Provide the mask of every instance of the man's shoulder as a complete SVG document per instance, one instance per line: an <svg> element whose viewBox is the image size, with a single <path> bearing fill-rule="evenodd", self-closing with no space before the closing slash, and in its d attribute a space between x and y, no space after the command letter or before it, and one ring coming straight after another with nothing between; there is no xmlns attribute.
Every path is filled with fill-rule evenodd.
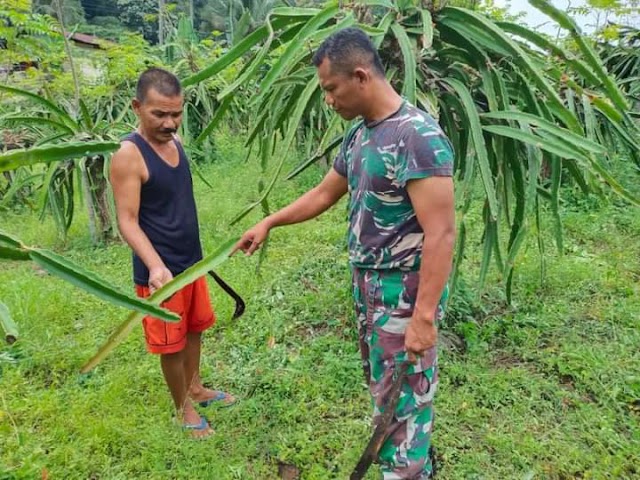
<svg viewBox="0 0 640 480"><path fill-rule="evenodd" d="M138 172L141 164L142 156L138 148L132 140L127 137L120 141L120 147L114 153L111 159L111 173L118 172L122 174L129 174L134 172Z"/></svg>
<svg viewBox="0 0 640 480"><path fill-rule="evenodd" d="M120 147L115 152L113 156L113 160L117 160L122 158L129 159L133 157L138 157L141 155L138 148L132 140L127 137L120 141Z"/></svg>
<svg viewBox="0 0 640 480"><path fill-rule="evenodd" d="M422 152L421 155L425 155L425 149L436 153L441 159L449 161L453 158L453 148L450 141L436 120L428 113L414 106L409 106L399 129L399 133L400 143L405 151Z"/></svg>
<svg viewBox="0 0 640 480"><path fill-rule="evenodd" d="M403 136L409 136L414 135L423 136L426 134L435 134L442 135L443 133L441 128L436 120L427 112L411 104L407 104L401 116L399 124L399 133Z"/></svg>

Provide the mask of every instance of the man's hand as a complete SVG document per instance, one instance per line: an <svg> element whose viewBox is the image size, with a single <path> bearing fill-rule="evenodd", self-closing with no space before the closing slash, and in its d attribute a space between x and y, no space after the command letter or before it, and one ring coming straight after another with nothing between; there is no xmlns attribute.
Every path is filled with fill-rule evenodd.
<svg viewBox="0 0 640 480"><path fill-rule="evenodd" d="M253 254L267 238L271 229L276 227L304 222L321 214L337 202L348 190L347 179L332 168L320 184L304 194L292 203L263 220L244 233L232 250L231 256L241 249L248 256Z"/></svg>
<svg viewBox="0 0 640 480"><path fill-rule="evenodd" d="M150 268L149 275L149 289L151 293L158 289L173 279L173 275L165 266Z"/></svg>
<svg viewBox="0 0 640 480"><path fill-rule="evenodd" d="M235 254L238 250L242 250L245 254L249 256L253 254L267 238L269 234L270 228L265 221L262 221L244 233L241 238L236 244L232 250L231 255Z"/></svg>
<svg viewBox="0 0 640 480"><path fill-rule="evenodd" d="M433 319L425 319L417 315L415 312L405 332L405 346L408 356L408 360L412 363L416 363L417 359L425 354L427 350L436 345L437 337L437 328Z"/></svg>

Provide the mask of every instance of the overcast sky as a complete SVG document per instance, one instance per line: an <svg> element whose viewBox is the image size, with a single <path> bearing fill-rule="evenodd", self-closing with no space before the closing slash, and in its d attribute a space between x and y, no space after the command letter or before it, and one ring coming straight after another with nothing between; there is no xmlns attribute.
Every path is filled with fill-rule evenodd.
<svg viewBox="0 0 640 480"><path fill-rule="evenodd" d="M551 19L530 5L527 0L495 0L496 6L504 6L509 3L511 13L525 12L527 14L522 20L530 26L538 28L542 32L556 35L558 27ZM588 15L572 15L584 32L588 33L593 31L598 22L598 17L596 13ZM552 0L552 4L558 8L564 10L571 4L571 7L581 7L587 4L585 0ZM640 10L630 20L636 24L640 23ZM604 14L601 14L600 21L601 26L604 22Z"/></svg>

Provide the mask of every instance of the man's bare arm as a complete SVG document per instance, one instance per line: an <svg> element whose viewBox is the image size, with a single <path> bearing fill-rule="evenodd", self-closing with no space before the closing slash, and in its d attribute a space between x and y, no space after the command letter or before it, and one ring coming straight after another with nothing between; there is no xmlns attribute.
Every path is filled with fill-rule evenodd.
<svg viewBox="0 0 640 480"><path fill-rule="evenodd" d="M139 226L138 218L142 180L142 160L139 153L134 146L126 142L113 156L110 168L110 179L114 194L119 229L126 242L149 269L149 284L152 290L158 288L171 279L171 275L146 235Z"/></svg>
<svg viewBox="0 0 640 480"><path fill-rule="evenodd" d="M316 217L334 205L348 190L347 179L331 169L321 183L301 196L292 203L261 221L245 233L235 247L233 251L241 250L250 255L254 252L267 237L271 229L280 226L303 222Z"/></svg>
<svg viewBox="0 0 640 480"><path fill-rule="evenodd" d="M418 220L424 232L424 238L418 295L415 307L414 318L433 323L435 314L442 293L448 280L451 269L455 239L455 203L453 181L451 177L433 177L424 179L408 181L407 189Z"/></svg>

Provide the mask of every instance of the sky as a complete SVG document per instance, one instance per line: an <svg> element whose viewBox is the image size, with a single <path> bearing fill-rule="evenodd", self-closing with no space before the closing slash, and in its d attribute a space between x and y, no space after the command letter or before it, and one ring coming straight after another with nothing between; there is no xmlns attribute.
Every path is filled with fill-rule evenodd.
<svg viewBox="0 0 640 480"><path fill-rule="evenodd" d="M526 16L522 19L525 23L541 32L551 34L556 34L558 30L558 26L548 17L530 5L527 0L495 0L495 5L502 7L509 4L511 13L525 12ZM596 12L588 15L572 15L578 24L585 33L591 33L595 28L599 21L601 25L604 23L604 14L601 14L599 20ZM570 5L575 8L586 6L587 2L583 0L551 0L551 3L558 8L564 10ZM640 10L629 19L637 25L640 24Z"/></svg>

